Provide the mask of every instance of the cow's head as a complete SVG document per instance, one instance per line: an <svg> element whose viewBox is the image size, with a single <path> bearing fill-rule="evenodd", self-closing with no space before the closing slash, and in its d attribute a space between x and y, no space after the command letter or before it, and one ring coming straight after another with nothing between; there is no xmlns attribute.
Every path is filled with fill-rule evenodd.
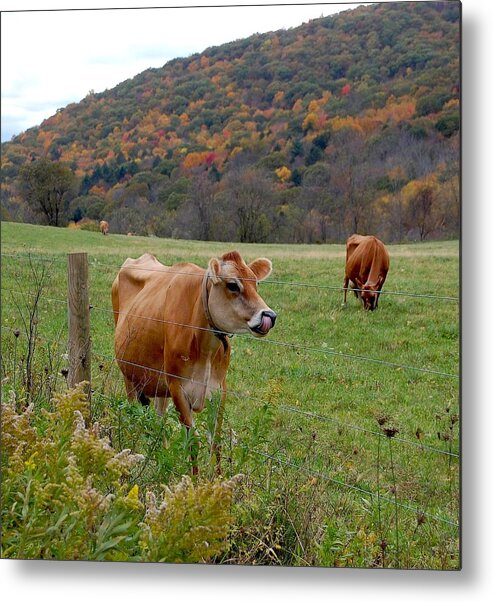
<svg viewBox="0 0 493 602"><path fill-rule="evenodd" d="M260 258L246 265L238 252L234 251L223 255L220 259L214 258L210 260L207 273L212 284L208 297L208 309L215 326L225 332L235 334L250 332L258 337L265 336L275 324L277 315L264 301L257 291L257 283L268 277L272 270L271 260Z"/></svg>
<svg viewBox="0 0 493 602"><path fill-rule="evenodd" d="M356 284L358 289L360 289L359 295L358 295L362 302L365 310L372 311L376 309L378 305L379 292L381 284L380 276L376 284L372 284L368 282L364 284L356 278Z"/></svg>

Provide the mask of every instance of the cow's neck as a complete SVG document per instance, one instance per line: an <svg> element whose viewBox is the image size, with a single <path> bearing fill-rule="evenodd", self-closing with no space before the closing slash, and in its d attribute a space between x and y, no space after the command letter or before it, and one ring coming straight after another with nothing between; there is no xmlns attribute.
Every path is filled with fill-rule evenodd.
<svg viewBox="0 0 493 602"><path fill-rule="evenodd" d="M228 337L227 333L218 328L211 316L209 308L209 293L208 282L210 277L210 273L207 269L203 276L201 297L202 299L202 306L207 322L209 326L212 330L214 336L218 338L221 342L223 346L224 351L226 352L229 346Z"/></svg>
<svg viewBox="0 0 493 602"><path fill-rule="evenodd" d="M366 285L373 287L377 286L380 275L381 274L380 267L375 266L375 261L374 261L370 271L367 278Z"/></svg>
<svg viewBox="0 0 493 602"><path fill-rule="evenodd" d="M377 249L373 247L373 254L371 260L370 270L367 277L366 281L366 285L373 287L376 287L381 273L379 261L378 263L377 258Z"/></svg>

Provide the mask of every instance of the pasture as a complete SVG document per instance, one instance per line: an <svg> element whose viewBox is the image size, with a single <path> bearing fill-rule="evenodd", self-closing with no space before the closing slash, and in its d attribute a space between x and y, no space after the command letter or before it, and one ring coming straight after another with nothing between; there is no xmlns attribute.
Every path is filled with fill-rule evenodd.
<svg viewBox="0 0 493 602"><path fill-rule="evenodd" d="M165 265L188 260L206 268L209 258L237 248L247 262L264 255L273 261L273 274L258 288L265 301L279 314L276 326L265 340L242 335L233 337L225 417L222 434L222 475L244 474L231 505L232 524L226 548L211 559L218 563L452 569L460 568L459 529L459 249L457 241L389 245L391 265L377 311L365 312L352 293L345 308L341 307L345 254L343 245L257 245L134 237L9 223L2 223L2 385L4 398L26 399L26 366L29 314L37 289L41 292L31 331L35 333L31 400L36 408L46 407L53 392L65 390L67 328L67 253L85 251L89 256L92 356L92 420L98 422L116 450L128 449L145 456L144 464L128 478L141 492L176 483L188 471L186 441L172 407L164 418L125 400L123 381L113 358L113 319L111 311L111 284L123 261L150 251ZM200 482L215 478L209 458L209 444L217 407L217 399L197 418Z"/></svg>

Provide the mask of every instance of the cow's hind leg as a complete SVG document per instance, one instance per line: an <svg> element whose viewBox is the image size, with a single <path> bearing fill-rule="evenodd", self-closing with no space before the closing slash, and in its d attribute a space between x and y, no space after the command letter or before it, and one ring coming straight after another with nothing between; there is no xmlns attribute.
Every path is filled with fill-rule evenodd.
<svg viewBox="0 0 493 602"><path fill-rule="evenodd" d="M146 407L150 405L150 399L142 392L141 391L138 395L138 399L141 404Z"/></svg>
<svg viewBox="0 0 493 602"><path fill-rule="evenodd" d="M130 401L134 401L138 400L139 396L138 389L135 384L124 376L124 381L126 390L127 398Z"/></svg>
<svg viewBox="0 0 493 602"><path fill-rule="evenodd" d="M145 395L141 389L131 381L125 377L124 378L125 385L128 401L138 401L144 406L149 406L150 402L149 398Z"/></svg>

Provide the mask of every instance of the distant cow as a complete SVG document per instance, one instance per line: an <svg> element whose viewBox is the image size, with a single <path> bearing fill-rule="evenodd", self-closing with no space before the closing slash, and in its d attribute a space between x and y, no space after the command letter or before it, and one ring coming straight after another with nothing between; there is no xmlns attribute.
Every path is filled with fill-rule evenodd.
<svg viewBox="0 0 493 602"><path fill-rule="evenodd" d="M102 220L99 225L100 229L100 231L103 235L107 235L109 231L109 225L107 221Z"/></svg>
<svg viewBox="0 0 493 602"><path fill-rule="evenodd" d="M377 308L379 296L387 275L390 261L388 252L383 243L377 238L373 236L363 236L355 234L348 238L346 245L346 263L344 283L344 299L342 303L346 304L348 285L355 290L356 295L362 302L365 310L373 310Z"/></svg>
<svg viewBox="0 0 493 602"><path fill-rule="evenodd" d="M273 267L269 259L258 259L247 265L237 251L209 260L208 269L203 269L191 263L181 263L167 268L152 255L146 253L137 259L126 259L113 284L112 297L115 325L115 355L124 377L128 397L147 405L153 397L158 408L165 409L168 397L172 398L182 423L189 429L193 426L193 412L200 412L214 391L222 390L222 404L225 397L225 381L230 359L231 345L228 334L250 333L257 337L264 337L276 323L276 313L268 307L257 291L257 283L269 276Z"/></svg>

